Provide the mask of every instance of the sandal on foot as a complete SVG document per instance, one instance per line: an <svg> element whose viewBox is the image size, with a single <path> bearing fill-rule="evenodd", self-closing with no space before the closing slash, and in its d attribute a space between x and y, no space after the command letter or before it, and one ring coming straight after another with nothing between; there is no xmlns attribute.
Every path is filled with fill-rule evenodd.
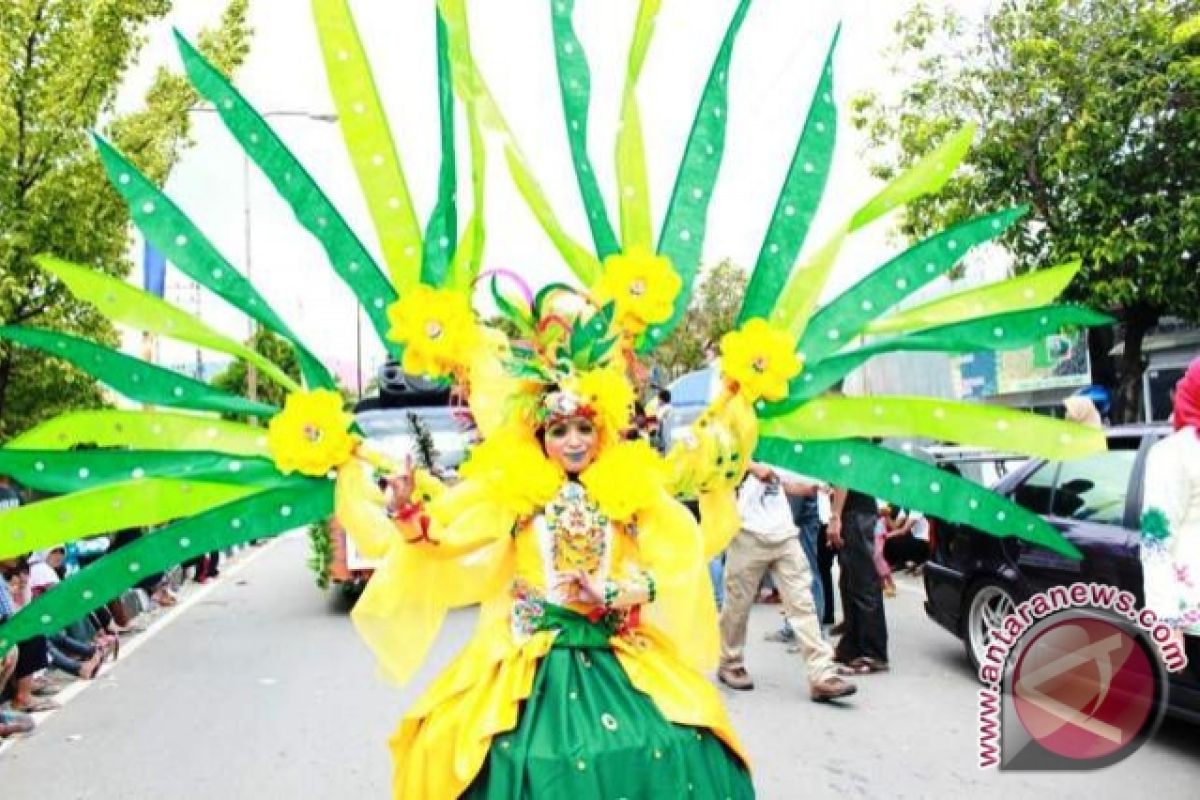
<svg viewBox="0 0 1200 800"><path fill-rule="evenodd" d="M27 706L20 706L13 704L13 710L22 712L27 714L34 713L41 713L56 710L60 708L60 704L55 701L47 699L37 698Z"/></svg>

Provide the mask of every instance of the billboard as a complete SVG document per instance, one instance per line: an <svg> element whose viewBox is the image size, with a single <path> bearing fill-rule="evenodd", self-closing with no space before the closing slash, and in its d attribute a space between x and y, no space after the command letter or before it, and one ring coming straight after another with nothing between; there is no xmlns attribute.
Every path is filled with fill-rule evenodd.
<svg viewBox="0 0 1200 800"><path fill-rule="evenodd" d="M952 376L956 395L961 399L979 400L991 397L1059 388L1076 388L1090 385L1092 381L1086 330L1052 334L1031 347L1005 352L983 352L967 354L955 359Z"/></svg>

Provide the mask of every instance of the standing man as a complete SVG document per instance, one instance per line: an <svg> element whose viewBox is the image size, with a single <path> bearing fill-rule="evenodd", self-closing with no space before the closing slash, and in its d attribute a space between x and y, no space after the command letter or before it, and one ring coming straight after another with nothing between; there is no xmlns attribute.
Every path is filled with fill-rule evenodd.
<svg viewBox="0 0 1200 800"><path fill-rule="evenodd" d="M720 615L721 662L717 678L736 690L751 690L755 684L744 666L744 651L749 613L764 574L769 571L781 595L788 623L795 632L806 663L811 699L820 703L853 694L857 687L838 676L831 647L823 638L811 591L812 575L799 541L786 493L813 496L817 490L815 485L783 480L770 466L752 463L739 492L738 502L743 529L731 542L726 555L724 604Z"/></svg>
<svg viewBox="0 0 1200 800"><path fill-rule="evenodd" d="M839 585L843 609L845 631L835 647L835 660L843 666L840 675L864 675L888 670L886 622L881 584L874 562L874 538L878 512L876 499L859 492L838 487L834 491L832 514L828 527L829 547L839 551L840 572Z"/></svg>
<svg viewBox="0 0 1200 800"><path fill-rule="evenodd" d="M826 485L818 484L816 493L811 495L793 493L784 489L792 512L793 521L799 532L799 541L806 557L812 581L811 589L818 618L823 626L826 612L826 589L820 567L818 548L823 526L820 515L818 498L825 497L833 491ZM800 652L795 633L787 623L786 615L781 629L767 633L766 641L789 643L789 652ZM807 478L781 470L777 470L782 476L785 486L817 482Z"/></svg>

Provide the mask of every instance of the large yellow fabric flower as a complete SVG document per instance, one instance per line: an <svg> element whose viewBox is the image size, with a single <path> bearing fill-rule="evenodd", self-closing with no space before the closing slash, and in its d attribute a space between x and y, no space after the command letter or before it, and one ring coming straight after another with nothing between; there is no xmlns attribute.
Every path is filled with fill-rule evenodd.
<svg viewBox="0 0 1200 800"><path fill-rule="evenodd" d="M636 247L627 252L610 255L605 259L603 273L594 288L596 299L603 305L614 302L617 325L630 334L640 334L650 325L666 321L672 316L674 300L682 287L682 281L667 257L657 255L644 248Z"/></svg>
<svg viewBox="0 0 1200 800"><path fill-rule="evenodd" d="M621 434L629 426L635 399L633 388L617 365L609 365L584 372L567 380L563 388L575 395L582 405L589 407L595 412L596 418L606 438L610 441Z"/></svg>
<svg viewBox="0 0 1200 800"><path fill-rule="evenodd" d="M753 318L738 330L725 334L720 343L722 373L727 380L737 384L740 394L752 401L762 398L778 401L787 395L789 381L802 370L803 364L794 351L794 341L788 333L772 326L760 318Z"/></svg>
<svg viewBox="0 0 1200 800"><path fill-rule="evenodd" d="M516 425L510 425L494 432L472 450L467 461L459 468L460 475L465 479L478 482L494 502L510 510L519 517L528 516L539 510L552 500L565 479L564 473L546 457L540 445L529 432Z"/></svg>
<svg viewBox="0 0 1200 800"><path fill-rule="evenodd" d="M343 399L339 392L325 389L288 394L284 409L269 422L267 438L267 447L278 469L285 473L297 472L314 477L321 477L350 460L359 440L349 432L353 417L343 410Z"/></svg>
<svg viewBox="0 0 1200 800"><path fill-rule="evenodd" d="M408 291L401 299L389 307L388 316L392 325L388 337L404 346L403 369L410 374L439 378L452 374L470 362L473 352L480 340L480 334L467 295L451 290L435 289L422 284Z"/></svg>
<svg viewBox="0 0 1200 800"><path fill-rule="evenodd" d="M610 446L603 450L597 460L579 478L602 512L617 521L626 521L661 498L667 475L666 465L660 455L645 441L639 440Z"/></svg>

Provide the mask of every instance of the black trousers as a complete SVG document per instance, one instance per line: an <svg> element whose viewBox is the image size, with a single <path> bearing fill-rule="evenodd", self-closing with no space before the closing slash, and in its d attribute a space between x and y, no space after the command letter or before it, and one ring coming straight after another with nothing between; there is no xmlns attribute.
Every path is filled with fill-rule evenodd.
<svg viewBox="0 0 1200 800"><path fill-rule="evenodd" d="M21 642L17 645L18 657L11 682L14 688L17 681L32 675L49 666L48 644L45 636L36 636Z"/></svg>
<svg viewBox="0 0 1200 800"><path fill-rule="evenodd" d="M862 656L887 662L887 633L882 591L873 560L873 540L876 517L874 513L850 510L843 513L842 522L843 546L839 554L840 570L839 584L846 631L835 647L835 658L844 664Z"/></svg>
<svg viewBox="0 0 1200 800"><path fill-rule="evenodd" d="M828 545L827 536L827 526L822 526L818 535L817 544L818 565L820 577L820 584L823 597L823 616L821 621L823 625L833 625L835 621L834 606L834 585L832 577L832 567L837 553Z"/></svg>
<svg viewBox="0 0 1200 800"><path fill-rule="evenodd" d="M930 550L928 542L918 539L910 533L900 536L889 537L884 544L884 558L893 569L903 568L909 562L917 565L922 564L930 558Z"/></svg>

